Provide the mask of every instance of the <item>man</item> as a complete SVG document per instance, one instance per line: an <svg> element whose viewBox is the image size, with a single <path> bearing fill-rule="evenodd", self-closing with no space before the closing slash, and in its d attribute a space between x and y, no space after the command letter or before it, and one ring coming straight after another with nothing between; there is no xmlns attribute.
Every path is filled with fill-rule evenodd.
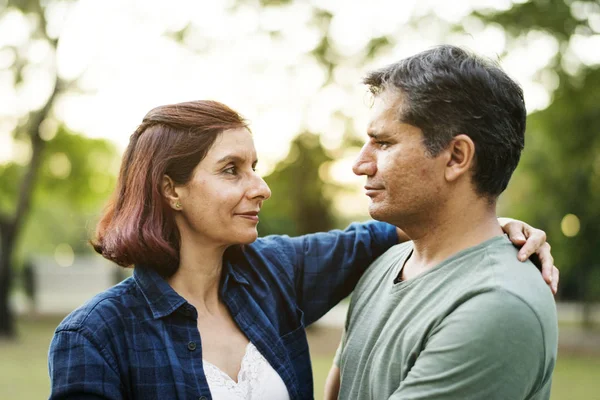
<svg viewBox="0 0 600 400"><path fill-rule="evenodd" d="M372 200L369 211L373 218L397 225L413 241L393 247L375 262L361 279L352 297L345 333L327 384L326 398L336 398L339 383L339 399L547 399L550 395L551 378L557 352L557 317L551 290L543 283L535 267L527 268L517 261L516 250L503 234L496 217L496 201L506 187L524 146L526 112L521 88L496 65L456 47L444 45L421 53L369 74L365 80L374 95L373 115L368 128L369 140L364 146L353 168L355 174L367 176L366 193Z"/></svg>

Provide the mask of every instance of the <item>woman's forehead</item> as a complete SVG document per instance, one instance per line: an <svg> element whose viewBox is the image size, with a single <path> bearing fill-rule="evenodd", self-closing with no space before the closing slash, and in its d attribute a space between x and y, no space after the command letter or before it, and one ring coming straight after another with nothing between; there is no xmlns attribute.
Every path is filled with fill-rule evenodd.
<svg viewBox="0 0 600 400"><path fill-rule="evenodd" d="M252 137L248 129L238 129L225 131L217 138L208 153L206 158L210 159L215 162L230 161L242 161L247 160L254 161L256 158L256 151Z"/></svg>

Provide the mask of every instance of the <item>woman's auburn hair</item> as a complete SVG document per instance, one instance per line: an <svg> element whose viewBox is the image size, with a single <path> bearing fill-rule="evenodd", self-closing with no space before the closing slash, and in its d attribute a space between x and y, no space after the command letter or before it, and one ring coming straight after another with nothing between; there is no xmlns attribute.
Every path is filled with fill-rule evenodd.
<svg viewBox="0 0 600 400"><path fill-rule="evenodd" d="M248 129L247 122L236 112L220 102L203 100L160 106L152 109L144 118L141 124L131 136L123 157L116 188L97 226L95 238L90 241L97 253L123 267L138 265L153 269L164 277L169 277L177 271L179 264L180 236L175 222L174 211L163 196L161 185L165 174L177 184L188 184L195 168L206 155L218 136L226 130L243 128Z"/></svg>

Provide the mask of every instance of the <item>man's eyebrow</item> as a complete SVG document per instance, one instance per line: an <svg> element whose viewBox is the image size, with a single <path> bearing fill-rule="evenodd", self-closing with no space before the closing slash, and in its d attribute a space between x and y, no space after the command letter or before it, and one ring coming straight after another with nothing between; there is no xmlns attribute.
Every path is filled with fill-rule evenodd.
<svg viewBox="0 0 600 400"><path fill-rule="evenodd" d="M383 138L388 138L393 136L386 132L376 132L372 130L368 130L370 131L367 131L367 135L372 138L376 140L380 140Z"/></svg>

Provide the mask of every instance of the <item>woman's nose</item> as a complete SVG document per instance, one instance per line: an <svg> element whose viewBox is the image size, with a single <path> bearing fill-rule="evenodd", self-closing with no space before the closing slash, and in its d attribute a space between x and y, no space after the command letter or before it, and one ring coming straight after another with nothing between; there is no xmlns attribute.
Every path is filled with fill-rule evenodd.
<svg viewBox="0 0 600 400"><path fill-rule="evenodd" d="M252 183L252 186L249 191L249 197L253 199L258 198L262 198L262 200L266 200L271 197L271 191L269 187L262 177L261 177L255 173L255 178Z"/></svg>

